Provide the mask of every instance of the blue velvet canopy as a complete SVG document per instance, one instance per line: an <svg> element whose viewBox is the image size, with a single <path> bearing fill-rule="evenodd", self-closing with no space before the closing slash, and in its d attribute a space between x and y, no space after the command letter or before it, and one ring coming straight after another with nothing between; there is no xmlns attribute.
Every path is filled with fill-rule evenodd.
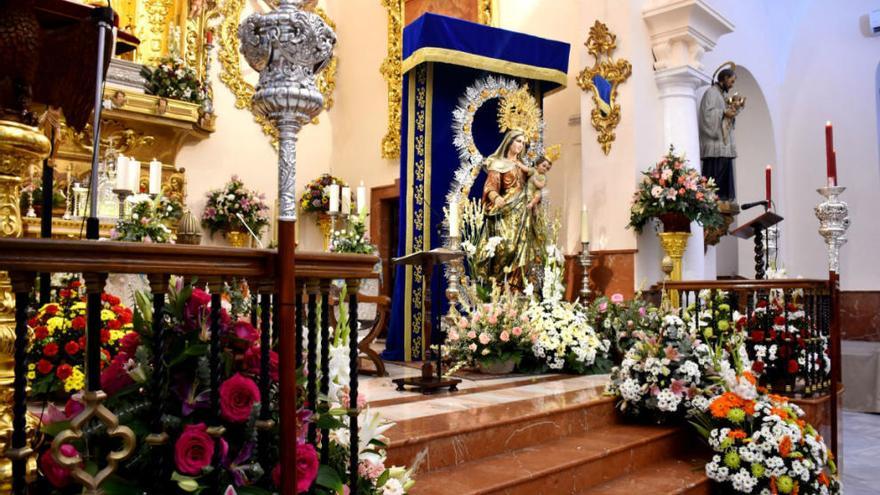
<svg viewBox="0 0 880 495"><path fill-rule="evenodd" d="M466 89L477 80L491 74L507 76L530 86L540 103L544 95L564 86L567 79L570 44L482 25L458 19L427 13L405 28L403 38L403 94L401 131L399 256L441 246L445 199L460 163L458 152L453 144L452 113ZM394 273L394 289L391 320L386 347L382 357L389 360L421 360L430 344L439 340L439 328L434 328L434 339L422 333L427 289L424 285L424 275L418 267L396 267ZM496 119L497 102L489 102L475 116L472 132L476 146L486 155L494 151L502 138ZM439 267L432 278L431 307L439 315L449 309L444 294L447 284ZM482 190L482 178L472 187L472 195Z"/></svg>

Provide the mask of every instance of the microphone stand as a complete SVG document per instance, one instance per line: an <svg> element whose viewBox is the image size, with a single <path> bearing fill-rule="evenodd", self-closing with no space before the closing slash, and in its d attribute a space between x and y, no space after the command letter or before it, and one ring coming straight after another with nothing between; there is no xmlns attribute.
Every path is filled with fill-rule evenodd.
<svg viewBox="0 0 880 495"><path fill-rule="evenodd" d="M98 168L100 144L101 120L104 79L104 60L106 45L106 33L112 31L114 12L111 7L96 7L93 13L93 18L97 21L98 33L95 92L94 97L93 144L89 190L89 215L86 221L86 240L99 240L99 220L97 216L98 204Z"/></svg>

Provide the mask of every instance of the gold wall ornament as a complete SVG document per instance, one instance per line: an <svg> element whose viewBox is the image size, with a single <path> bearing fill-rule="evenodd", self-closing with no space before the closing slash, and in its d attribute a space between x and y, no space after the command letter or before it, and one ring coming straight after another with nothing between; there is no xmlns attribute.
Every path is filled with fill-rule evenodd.
<svg viewBox="0 0 880 495"><path fill-rule="evenodd" d="M624 59L613 60L611 54L616 48L616 36L610 32L605 24L597 20L590 29L588 38L585 44L589 52L595 59L594 65L581 71L577 78L578 85L585 91L592 91L592 97L595 107L591 113L591 121L593 126L599 133L597 139L606 155L610 153L611 145L615 138L614 130L620 121L620 106L617 102L617 91L618 85L626 81L632 73L632 67L630 62Z"/></svg>
<svg viewBox="0 0 880 495"><path fill-rule="evenodd" d="M403 30L406 24L405 13L405 0L381 0L382 6L386 9L387 17L387 52L379 70L386 82L388 94L388 125L387 130L381 141L381 157L387 159L392 159L400 157L401 139L400 133L402 113L402 54ZM477 4L477 19L479 23L487 25L495 25L498 18L497 0L475 0Z"/></svg>
<svg viewBox="0 0 880 495"><path fill-rule="evenodd" d="M249 82L242 71L238 28L247 4L247 0L224 0L221 6L218 1L218 9L212 15L220 18L218 37L218 60L221 66L219 78L235 96L235 108L252 110L252 100L255 90L255 85ZM316 76L316 84L324 99L323 110L330 110L334 103L333 95L336 85L336 75L338 63L338 57L334 55L328 63ZM278 140L278 133L272 123L263 117L251 112L264 134L270 138L272 146L277 148ZM314 11L335 31L336 26L323 9L314 6ZM273 7L277 5L277 1L268 0L266 3ZM317 116L311 122L317 123Z"/></svg>

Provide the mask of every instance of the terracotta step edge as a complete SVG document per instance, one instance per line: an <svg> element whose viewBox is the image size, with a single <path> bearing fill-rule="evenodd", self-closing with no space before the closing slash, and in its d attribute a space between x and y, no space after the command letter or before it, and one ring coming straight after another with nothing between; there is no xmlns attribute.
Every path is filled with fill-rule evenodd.
<svg viewBox="0 0 880 495"><path fill-rule="evenodd" d="M503 419L493 422L491 426L498 427L548 416L562 414L579 409L597 407L607 403L616 401L616 397L603 395L585 402L563 406L551 411L541 411ZM407 438L400 441L392 441L388 448L404 447L429 441L448 436L463 434L486 429L487 425L480 425L470 424L454 430L439 431ZM518 400L497 405L503 406L532 401L536 398ZM467 411L453 411L448 413L443 413L433 416L439 416L448 414L467 413ZM395 425L399 425L411 420L395 421ZM430 416L425 416L414 419L419 420ZM387 433L393 436L393 429Z"/></svg>
<svg viewBox="0 0 880 495"><path fill-rule="evenodd" d="M491 491L479 490L469 493L469 495L480 495L494 492L517 485L525 479L532 480L549 476L582 465L601 461L603 459L636 447L662 441L668 437L682 433L681 428L660 430L656 433L598 452L587 453L583 456L574 458L567 462L558 464L534 471L529 472L524 478L519 475L513 475L505 482L492 486ZM467 469L468 465L478 464L502 456L509 455L509 453L501 453L468 463L445 467L435 471L431 471L421 474L420 479L432 475L441 476L450 471ZM560 441L560 439L540 445L549 446ZM603 429L599 429L590 433L594 434ZM572 435L564 439L571 439ZM585 439L585 443L590 440Z"/></svg>
<svg viewBox="0 0 880 495"><path fill-rule="evenodd" d="M690 460L679 455L669 459L665 459L642 466L635 470L622 476L617 477L594 486L585 491L579 493L582 495L587 495L625 481L631 478L636 477L641 473L650 470L657 469L658 467L667 469L674 464L677 468L680 462L690 466L692 459ZM699 479L688 482L685 486L678 487L672 494L680 494L704 484L712 482L705 474L705 471L701 471Z"/></svg>

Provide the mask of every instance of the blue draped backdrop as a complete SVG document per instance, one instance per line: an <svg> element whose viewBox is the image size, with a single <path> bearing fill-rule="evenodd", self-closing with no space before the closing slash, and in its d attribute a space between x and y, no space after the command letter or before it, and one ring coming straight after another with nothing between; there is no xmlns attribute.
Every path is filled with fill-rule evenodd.
<svg viewBox="0 0 880 495"><path fill-rule="evenodd" d="M400 215L398 256L441 247L445 200L459 163L458 153L453 144L452 114L466 88L489 74L504 75L530 85L541 100L543 96L564 85L568 68L569 44L427 13L405 28L403 42L403 92L401 134ZM420 268L396 267L391 319L383 360L421 360L430 344L439 341L439 328L435 328L433 336L422 335L427 290ZM490 100L476 113L472 131L475 143L484 156L494 151L502 137L497 124L497 101ZM432 278L431 308L442 315L449 307L444 294L447 283L439 266ZM472 195L480 195L484 178L482 174L471 189Z"/></svg>

